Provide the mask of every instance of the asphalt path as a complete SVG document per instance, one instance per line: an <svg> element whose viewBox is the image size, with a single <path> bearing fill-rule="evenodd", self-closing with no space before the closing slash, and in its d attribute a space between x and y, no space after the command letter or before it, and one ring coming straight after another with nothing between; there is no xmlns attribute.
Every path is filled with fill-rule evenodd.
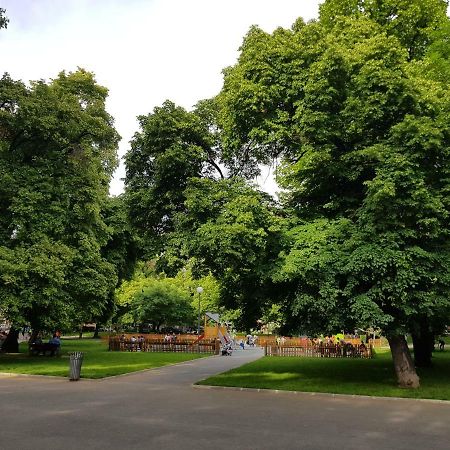
<svg viewBox="0 0 450 450"><path fill-rule="evenodd" d="M236 350L231 357L211 357L157 369L101 380L83 380L72 382L62 378L22 376L0 376L0 450L29 450L164 449L218 449L346 449L380 450L385 449L420 449L429 450L450 448L450 402L441 402L293 393L283 392L194 387L193 383L214 374L259 358L262 354L260 349Z"/></svg>

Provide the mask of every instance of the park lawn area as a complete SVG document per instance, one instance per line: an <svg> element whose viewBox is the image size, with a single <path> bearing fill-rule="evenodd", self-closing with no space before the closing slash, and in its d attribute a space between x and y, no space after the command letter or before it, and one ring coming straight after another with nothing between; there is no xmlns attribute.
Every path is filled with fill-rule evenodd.
<svg viewBox="0 0 450 450"><path fill-rule="evenodd" d="M81 378L103 378L109 376L118 375L182 362L208 356L204 354L177 353L127 352L108 352L108 341L97 339L62 339L61 352L61 357L37 356L29 356L27 344L20 344L20 354L0 354L0 372L7 373L46 375L67 377L69 373L69 352L82 351L84 355L81 371Z"/></svg>
<svg viewBox="0 0 450 450"><path fill-rule="evenodd" d="M373 359L309 358L305 357L264 357L256 361L199 382L196 384L207 385L253 388L308 392L377 396L450 400L450 352L447 350L443 352L435 351L433 359L433 367L417 370L421 380L421 388L414 390L398 389L390 351L379 351Z"/></svg>

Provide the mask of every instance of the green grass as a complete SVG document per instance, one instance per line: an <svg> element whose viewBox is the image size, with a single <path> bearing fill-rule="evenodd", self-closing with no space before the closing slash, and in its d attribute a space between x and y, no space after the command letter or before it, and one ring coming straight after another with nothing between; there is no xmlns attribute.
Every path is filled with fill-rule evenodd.
<svg viewBox="0 0 450 450"><path fill-rule="evenodd" d="M27 352L27 344L20 344L20 354L0 354L0 372L26 374L47 375L67 377L69 372L69 352L80 351L84 353L84 357L81 370L81 378L100 378L143 370L186 361L206 356L197 354L181 353L121 352L109 352L107 342L102 340L86 339L62 339L61 357L29 356Z"/></svg>
<svg viewBox="0 0 450 450"><path fill-rule="evenodd" d="M297 358L293 357L266 357L241 367L207 379L197 383L204 385L243 387L292 391L313 392L394 397L419 398L450 400L450 351L441 352L434 352L433 368L417 370L421 380L421 388L414 390L406 390L397 387L390 351L378 352L374 359Z"/></svg>

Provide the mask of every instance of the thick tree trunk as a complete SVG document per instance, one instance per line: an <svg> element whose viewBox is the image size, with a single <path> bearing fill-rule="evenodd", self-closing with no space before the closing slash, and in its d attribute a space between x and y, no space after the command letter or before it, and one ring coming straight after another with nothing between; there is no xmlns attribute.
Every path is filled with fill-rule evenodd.
<svg viewBox="0 0 450 450"><path fill-rule="evenodd" d="M434 335L429 332L424 333L421 329L421 334L412 334L413 343L414 351L414 360L416 367L431 367L432 363L432 353L434 346Z"/></svg>
<svg viewBox="0 0 450 450"><path fill-rule="evenodd" d="M418 388L420 385L420 381L415 369L411 355L404 336L402 335L388 337L395 370L400 388Z"/></svg>
<svg viewBox="0 0 450 450"><path fill-rule="evenodd" d="M1 350L2 352L11 353L19 353L19 342L18 344L19 331L11 327L9 332L6 338L3 343Z"/></svg>
<svg viewBox="0 0 450 450"><path fill-rule="evenodd" d="M98 339L100 338L99 333L99 326L96 322L96 327L94 331L93 338L94 339Z"/></svg>
<svg viewBox="0 0 450 450"><path fill-rule="evenodd" d="M40 330L36 329L33 329L30 335L29 342L30 343L34 343L38 337L39 333Z"/></svg>

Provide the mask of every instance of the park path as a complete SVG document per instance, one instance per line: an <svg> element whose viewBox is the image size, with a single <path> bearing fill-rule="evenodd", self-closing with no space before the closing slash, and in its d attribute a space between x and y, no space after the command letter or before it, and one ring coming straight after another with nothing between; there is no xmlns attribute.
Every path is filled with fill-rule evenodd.
<svg viewBox="0 0 450 450"><path fill-rule="evenodd" d="M450 402L432 402L408 400L286 393L192 387L193 382L261 357L261 349L235 351L231 357L211 357L148 371L102 380L83 380L72 382L59 378L35 377L0 377L0 448L21 450L136 449L209 449L272 449L360 449L369 450L396 449L449 449Z"/></svg>

